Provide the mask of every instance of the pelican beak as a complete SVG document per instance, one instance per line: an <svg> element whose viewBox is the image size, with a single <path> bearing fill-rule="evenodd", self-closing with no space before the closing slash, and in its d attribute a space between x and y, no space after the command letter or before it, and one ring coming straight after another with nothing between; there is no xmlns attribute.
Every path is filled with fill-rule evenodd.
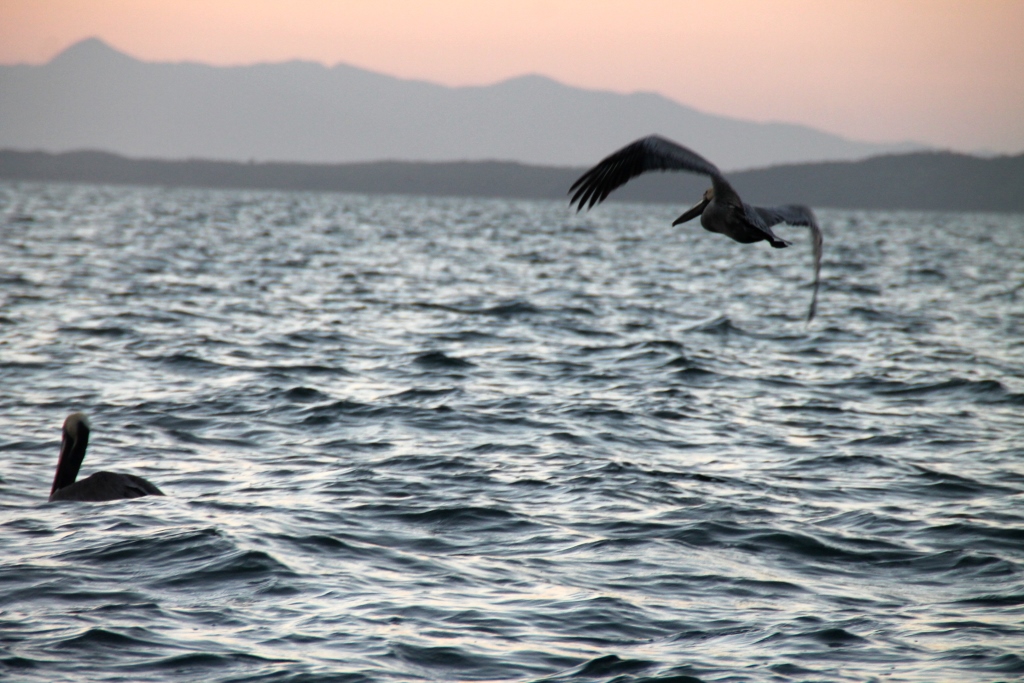
<svg viewBox="0 0 1024 683"><path fill-rule="evenodd" d="M704 198L676 219L672 224L674 226L684 223L702 214L704 210L710 202L712 200L705 194Z"/></svg>
<svg viewBox="0 0 1024 683"><path fill-rule="evenodd" d="M62 436L61 444L56 471L51 491L51 497L58 489L75 482L77 475L77 471L73 474L69 471L73 469L71 453L74 449L75 440L73 436L65 432Z"/></svg>

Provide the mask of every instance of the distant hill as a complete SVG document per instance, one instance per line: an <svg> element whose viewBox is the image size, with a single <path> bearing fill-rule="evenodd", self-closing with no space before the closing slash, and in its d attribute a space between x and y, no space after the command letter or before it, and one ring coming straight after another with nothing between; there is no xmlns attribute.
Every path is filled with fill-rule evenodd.
<svg viewBox="0 0 1024 683"><path fill-rule="evenodd" d="M0 148L57 150L98 149L138 157L341 163L384 159L430 161L499 159L558 166L591 164L621 145L655 131L693 147L724 169L753 168L782 163L850 159L920 148L913 145L880 145L854 141L804 126L776 123L758 123L707 114L652 93L621 94L570 87L541 76L523 76L488 86L452 88L421 81L404 80L345 65L330 67L301 61L223 68L194 63L153 63L136 60L93 38L73 45L46 64L0 66Z"/></svg>
<svg viewBox="0 0 1024 683"><path fill-rule="evenodd" d="M107 153L83 151L57 154L0 150L0 181L48 181L179 186L524 198L567 200L566 190L585 168L532 166L511 162L379 162L331 165L283 163L244 163L195 160L179 161L131 159ZM853 162L832 162L780 166L728 174L746 201L762 204L805 203L815 207L965 211L1024 212L1024 154L987 159L951 153L934 152L884 156ZM669 202L682 206L694 202L708 185L706 178L685 173L654 173L640 177L614 193L611 200Z"/></svg>

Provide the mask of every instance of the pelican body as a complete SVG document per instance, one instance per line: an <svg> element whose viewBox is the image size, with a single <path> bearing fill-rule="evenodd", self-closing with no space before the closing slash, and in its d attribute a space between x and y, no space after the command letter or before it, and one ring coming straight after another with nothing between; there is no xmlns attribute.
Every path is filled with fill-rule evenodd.
<svg viewBox="0 0 1024 683"><path fill-rule="evenodd" d="M133 475L103 471L95 473L83 480L76 481L77 476L86 451L90 429L87 419L82 413L73 413L66 419L63 426L61 447L56 471L49 497L49 501L68 500L96 502L140 497L147 495L165 495L155 485L143 478Z"/></svg>
<svg viewBox="0 0 1024 683"><path fill-rule="evenodd" d="M814 259L813 293L807 320L811 322L816 314L823 240L821 232L811 208L795 204L772 207L756 207L745 203L716 166L692 150L660 136L653 135L638 140L611 154L576 180L568 192L573 193L570 203L576 205L578 211L604 201L611 192L635 177L649 171L685 171L709 176L712 184L699 202L673 221L673 227L699 216L702 227L710 232L721 233L740 243L767 241L773 248L785 248L791 244L774 234L772 227L780 223L807 227L811 230Z"/></svg>

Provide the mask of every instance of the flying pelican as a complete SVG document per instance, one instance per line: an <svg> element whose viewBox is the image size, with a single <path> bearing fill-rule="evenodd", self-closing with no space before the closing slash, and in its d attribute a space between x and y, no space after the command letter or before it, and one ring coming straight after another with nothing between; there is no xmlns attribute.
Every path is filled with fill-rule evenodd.
<svg viewBox="0 0 1024 683"><path fill-rule="evenodd" d="M573 195L569 205L577 204L577 212L601 202L614 190L647 171L684 171L710 176L712 184L700 201L673 222L673 227L700 216L702 227L709 231L723 234L740 243L752 243L765 240L774 248L785 248L791 243L778 237L771 228L778 223L810 227L814 257L814 274L813 293L807 320L811 322L816 312L822 251L822 235L811 208L794 204L772 207L755 207L744 203L716 166L691 150L663 137L652 135L636 141L611 154L576 180L569 190Z"/></svg>
<svg viewBox="0 0 1024 683"><path fill-rule="evenodd" d="M145 479L134 475L102 471L95 473L83 480L75 482L86 451L90 429L87 419L82 413L73 413L64 421L61 448L49 500L102 501L141 497L147 495L165 495L154 485Z"/></svg>

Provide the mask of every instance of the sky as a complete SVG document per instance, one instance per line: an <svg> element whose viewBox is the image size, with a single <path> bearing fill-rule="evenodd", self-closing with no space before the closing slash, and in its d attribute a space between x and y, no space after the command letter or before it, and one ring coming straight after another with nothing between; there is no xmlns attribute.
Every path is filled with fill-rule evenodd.
<svg viewBox="0 0 1024 683"><path fill-rule="evenodd" d="M528 73L544 74L568 85L620 92L653 91L702 111L749 120L800 123L855 139L876 142L915 141L942 148L997 153L1024 153L1024 0L0 0L0 64L43 63L79 39L97 36L123 52L147 61L196 61L224 66L303 59L333 65L340 62L391 75L456 86L488 84Z"/></svg>

